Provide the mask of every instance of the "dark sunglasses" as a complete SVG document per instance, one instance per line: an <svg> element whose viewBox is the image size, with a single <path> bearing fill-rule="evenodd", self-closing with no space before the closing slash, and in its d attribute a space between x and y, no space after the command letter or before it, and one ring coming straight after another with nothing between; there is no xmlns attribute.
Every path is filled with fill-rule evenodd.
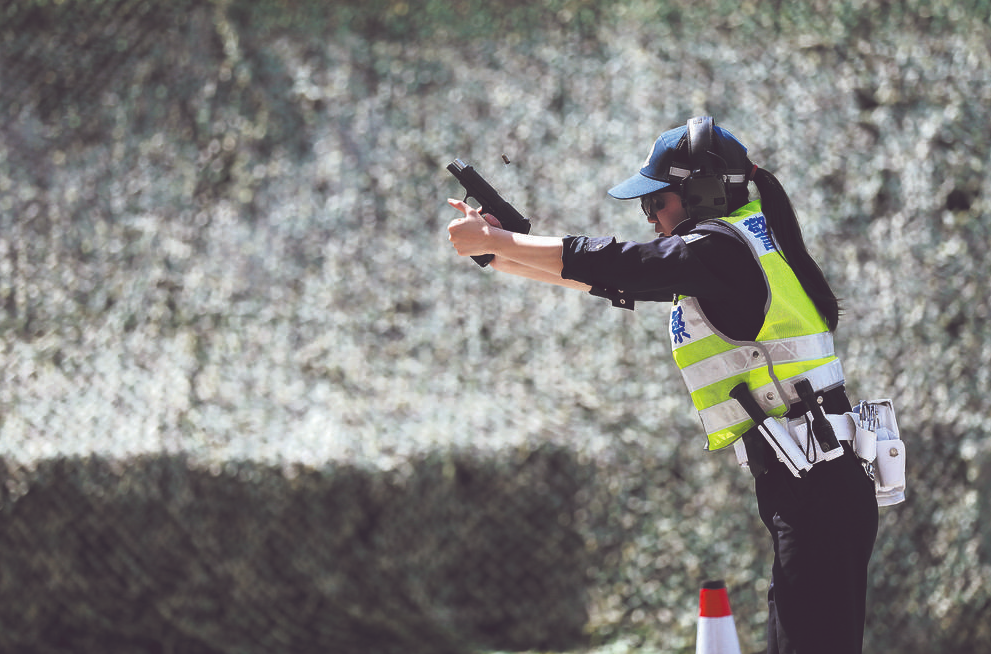
<svg viewBox="0 0 991 654"><path fill-rule="evenodd" d="M665 201L663 194L673 190L669 188L659 191L640 197L642 211L650 219L656 212L665 208Z"/></svg>

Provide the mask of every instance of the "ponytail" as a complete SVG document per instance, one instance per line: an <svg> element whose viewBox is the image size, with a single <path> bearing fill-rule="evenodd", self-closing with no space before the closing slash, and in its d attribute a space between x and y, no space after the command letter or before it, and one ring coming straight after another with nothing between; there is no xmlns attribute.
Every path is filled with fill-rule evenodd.
<svg viewBox="0 0 991 654"><path fill-rule="evenodd" d="M769 172L754 166L752 176L761 198L762 210L771 231L781 248L783 256L794 272L803 289L810 298L825 321L829 330L834 331L837 326L839 315L839 301L831 289L819 266L807 251L796 214L788 196L778 180Z"/></svg>

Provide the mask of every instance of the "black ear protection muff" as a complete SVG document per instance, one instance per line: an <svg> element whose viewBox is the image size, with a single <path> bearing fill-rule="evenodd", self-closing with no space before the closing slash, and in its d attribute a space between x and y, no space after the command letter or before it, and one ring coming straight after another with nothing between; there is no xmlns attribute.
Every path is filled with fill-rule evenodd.
<svg viewBox="0 0 991 654"><path fill-rule="evenodd" d="M691 220L700 220L727 216L728 211L726 162L719 155L714 130L714 122L711 116L692 117L688 120L686 135L691 171L681 184L681 198Z"/></svg>

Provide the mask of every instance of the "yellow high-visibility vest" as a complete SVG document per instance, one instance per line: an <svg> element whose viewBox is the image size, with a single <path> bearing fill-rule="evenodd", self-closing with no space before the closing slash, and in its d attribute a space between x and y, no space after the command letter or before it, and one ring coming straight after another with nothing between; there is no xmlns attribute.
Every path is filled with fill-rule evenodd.
<svg viewBox="0 0 991 654"><path fill-rule="evenodd" d="M706 433L710 450L720 449L730 445L754 425L738 402L729 397L729 391L742 381L746 381L754 397L768 415L782 416L799 397L793 386L802 379L808 379L817 391L836 387L844 382L841 364L834 353L833 340L824 320L785 260L768 229L759 202L752 202L719 221L732 227L745 239L761 266L768 286L768 297L763 324L755 341L737 341L720 332L705 317L696 298L680 296L673 303L669 330L675 361L683 376Z"/></svg>

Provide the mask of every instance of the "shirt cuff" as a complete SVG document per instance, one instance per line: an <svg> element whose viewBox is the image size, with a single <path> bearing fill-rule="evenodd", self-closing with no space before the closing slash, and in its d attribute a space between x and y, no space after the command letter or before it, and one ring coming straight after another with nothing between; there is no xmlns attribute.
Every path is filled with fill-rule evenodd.
<svg viewBox="0 0 991 654"><path fill-rule="evenodd" d="M616 242L615 237L593 237L568 235L563 238L562 267L561 277L588 284L595 285L590 278L590 261L586 254L599 251Z"/></svg>
<svg viewBox="0 0 991 654"><path fill-rule="evenodd" d="M618 289L597 286L591 268L595 258L586 256L591 253L596 253L616 243L615 237L594 237L566 235L563 240L562 265L561 277L591 285L590 295L609 299L614 307L634 310L634 301L633 296Z"/></svg>
<svg viewBox="0 0 991 654"><path fill-rule="evenodd" d="M635 301L633 297L621 290L612 289L608 289L601 287L592 287L589 293L594 296L609 299L614 307L632 310L635 308Z"/></svg>

